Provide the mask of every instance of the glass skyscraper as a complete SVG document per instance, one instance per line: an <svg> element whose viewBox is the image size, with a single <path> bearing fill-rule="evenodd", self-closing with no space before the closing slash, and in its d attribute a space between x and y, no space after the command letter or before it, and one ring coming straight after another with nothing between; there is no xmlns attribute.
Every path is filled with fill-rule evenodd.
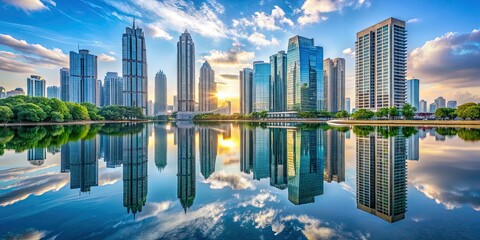
<svg viewBox="0 0 480 240"><path fill-rule="evenodd" d="M179 112L191 112L195 111L195 45L190 34L186 30L179 38L177 45L177 99L178 103L177 107Z"/></svg>
<svg viewBox="0 0 480 240"><path fill-rule="evenodd" d="M51 86L47 87L47 97L50 98L55 98L60 99L60 88L57 86Z"/></svg>
<svg viewBox="0 0 480 240"><path fill-rule="evenodd" d="M324 75L324 92L325 102L324 106L326 111L332 112L336 112L341 111L345 109L345 59L341 58L337 58L333 59L328 58L323 61Z"/></svg>
<svg viewBox="0 0 480 240"><path fill-rule="evenodd" d="M46 81L40 76L35 75L31 75L31 77L29 78L27 78L27 95L33 97L46 97Z"/></svg>
<svg viewBox="0 0 480 240"><path fill-rule="evenodd" d="M258 61L253 63L253 112L269 111L270 91L270 72L271 70L270 63L266 63L262 61Z"/></svg>
<svg viewBox="0 0 480 240"><path fill-rule="evenodd" d="M79 53L71 51L70 54L70 66L69 89L69 101L79 103L87 102L96 105L97 89L97 56L90 54L89 50L79 50Z"/></svg>
<svg viewBox="0 0 480 240"><path fill-rule="evenodd" d="M69 101L69 85L70 81L69 80L70 74L70 70L67 68L61 68L60 71L60 90L61 88L60 99L63 101Z"/></svg>
<svg viewBox="0 0 480 240"><path fill-rule="evenodd" d="M417 79L409 79L411 80L407 80L407 84L406 101L408 103L417 109L417 113L420 109L419 102L419 80Z"/></svg>
<svg viewBox="0 0 480 240"><path fill-rule="evenodd" d="M356 109L368 109L376 111L381 108L392 107L402 108L405 102L406 96L406 83L407 47L407 39L405 26L405 22L394 18L389 18L357 33L355 45L355 77Z"/></svg>
<svg viewBox="0 0 480 240"><path fill-rule="evenodd" d="M199 111L211 111L218 108L216 87L215 78L215 73L208 62L206 60L200 69L199 88Z"/></svg>
<svg viewBox="0 0 480 240"><path fill-rule="evenodd" d="M303 37L297 35L297 36L290 38L288 43L287 64L287 110L307 111L324 110L324 92L323 63L323 48L318 46L314 46L314 40Z"/></svg>
<svg viewBox="0 0 480 240"><path fill-rule="evenodd" d="M286 111L287 107L286 106L286 95L287 88L286 84L287 68L287 55L284 51L280 51L276 54L270 56L271 73L270 80L270 101L269 99L270 107L270 111L275 112L281 112Z"/></svg>
<svg viewBox="0 0 480 240"><path fill-rule="evenodd" d="M123 84L124 86L123 78L118 76L118 73L114 72L107 72L105 78L104 77L103 92L103 97L104 101L103 102L105 106L114 105L123 105Z"/></svg>
<svg viewBox="0 0 480 240"><path fill-rule="evenodd" d="M122 61L124 85L123 92L123 106L132 106L141 108L143 113L147 115L147 101L148 97L147 84L148 79L147 74L147 68L146 47L144 33L142 29L135 26L135 22L134 21L132 28L127 27L125 32L122 37Z"/></svg>
<svg viewBox="0 0 480 240"><path fill-rule="evenodd" d="M243 70L239 72L240 92L240 113L243 114L248 114L252 112L253 110L253 70L249 68L244 68Z"/></svg>
<svg viewBox="0 0 480 240"><path fill-rule="evenodd" d="M154 113L157 114L162 113L167 111L167 79L165 74L161 70L155 74L155 100Z"/></svg>

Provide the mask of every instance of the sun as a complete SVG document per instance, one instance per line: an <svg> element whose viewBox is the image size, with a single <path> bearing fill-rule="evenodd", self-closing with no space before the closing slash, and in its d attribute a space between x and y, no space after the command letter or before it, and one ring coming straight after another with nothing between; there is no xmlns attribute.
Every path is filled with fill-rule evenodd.
<svg viewBox="0 0 480 240"><path fill-rule="evenodd" d="M223 100L227 98L228 97L228 93L224 92L220 92L222 91L218 92L217 91L217 96L219 100Z"/></svg>

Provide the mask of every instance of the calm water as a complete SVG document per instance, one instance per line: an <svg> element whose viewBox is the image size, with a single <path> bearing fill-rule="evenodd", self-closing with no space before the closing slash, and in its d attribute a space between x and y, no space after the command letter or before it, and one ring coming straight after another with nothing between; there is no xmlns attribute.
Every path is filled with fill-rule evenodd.
<svg viewBox="0 0 480 240"><path fill-rule="evenodd" d="M332 129L325 125L308 125L260 126L227 124L199 125L183 122L177 126L160 124L69 126L0 128L0 235L7 238L106 239L174 239L189 238L212 239L317 239L321 238L344 239L480 239L480 131L464 129L382 128L364 127Z"/></svg>

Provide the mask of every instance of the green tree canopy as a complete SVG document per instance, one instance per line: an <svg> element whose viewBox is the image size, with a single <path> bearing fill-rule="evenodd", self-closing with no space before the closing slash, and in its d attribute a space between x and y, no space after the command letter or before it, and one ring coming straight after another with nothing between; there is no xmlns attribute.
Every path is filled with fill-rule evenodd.
<svg viewBox="0 0 480 240"><path fill-rule="evenodd" d="M44 120L47 116L47 114L38 106L32 103L25 103L17 105L12 109L12 110L14 114L16 122L40 122Z"/></svg>
<svg viewBox="0 0 480 240"><path fill-rule="evenodd" d="M394 119L399 115L398 109L394 106L390 108L389 111L389 118Z"/></svg>
<svg viewBox="0 0 480 240"><path fill-rule="evenodd" d="M358 120L365 120L370 119L374 116L374 112L371 111L366 109L359 109L351 115L352 118Z"/></svg>
<svg viewBox="0 0 480 240"><path fill-rule="evenodd" d="M379 118L387 117L389 112L389 108L382 108L378 110L375 114L376 117Z"/></svg>
<svg viewBox="0 0 480 240"><path fill-rule="evenodd" d="M415 112L417 111L416 107L414 107L411 105L407 103L403 106L403 107L401 111L402 115L407 119L410 119L414 117L415 116Z"/></svg>
<svg viewBox="0 0 480 240"><path fill-rule="evenodd" d="M343 110L338 112L335 114L336 119L337 118L347 118L351 115L345 110Z"/></svg>
<svg viewBox="0 0 480 240"><path fill-rule="evenodd" d="M445 119L454 119L456 116L456 110L452 108L437 108L435 112L435 116L436 118Z"/></svg>
<svg viewBox="0 0 480 240"><path fill-rule="evenodd" d="M469 108L472 107L479 105L473 102L469 102L461 105L457 107L456 114L457 112L458 117L463 118L468 118L465 111Z"/></svg>
<svg viewBox="0 0 480 240"><path fill-rule="evenodd" d="M105 118L99 114L100 110L100 109L95 106L94 104L85 102L80 104L85 107L87 110L89 116L91 120L97 121L100 120L104 120Z"/></svg>
<svg viewBox="0 0 480 240"><path fill-rule="evenodd" d="M90 120L90 119L87 108L77 103L70 102L66 102L66 106L67 106L70 112L71 116L71 120L75 121L79 121Z"/></svg>
<svg viewBox="0 0 480 240"><path fill-rule="evenodd" d="M0 106L0 122L8 122L12 120L14 116L14 114L10 107L6 106Z"/></svg>

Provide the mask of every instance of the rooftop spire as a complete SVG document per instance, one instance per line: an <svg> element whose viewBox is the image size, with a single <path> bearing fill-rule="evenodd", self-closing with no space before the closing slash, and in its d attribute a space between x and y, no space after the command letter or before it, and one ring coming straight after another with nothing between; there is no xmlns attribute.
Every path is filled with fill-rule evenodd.
<svg viewBox="0 0 480 240"><path fill-rule="evenodd" d="M187 29L186 28L184 33L189 33Z"/></svg>
<svg viewBox="0 0 480 240"><path fill-rule="evenodd" d="M135 20L136 20L134 16L133 21L133 29L135 29Z"/></svg>

